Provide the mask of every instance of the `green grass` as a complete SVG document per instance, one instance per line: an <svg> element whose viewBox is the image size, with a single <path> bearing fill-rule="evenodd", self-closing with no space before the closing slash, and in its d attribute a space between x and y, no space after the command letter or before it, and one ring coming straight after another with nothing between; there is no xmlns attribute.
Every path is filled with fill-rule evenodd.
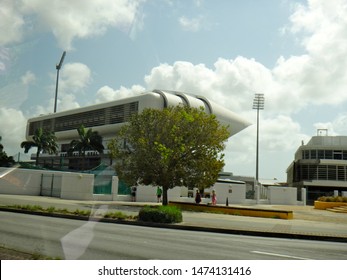
<svg viewBox="0 0 347 280"><path fill-rule="evenodd" d="M157 207L145 206L139 212L138 220L147 222L166 223L177 223L182 222L182 213L180 209L174 206L161 206Z"/></svg>
<svg viewBox="0 0 347 280"><path fill-rule="evenodd" d="M92 216L92 214L90 210L86 210L76 209L72 211L69 210L65 208L62 209L52 206L45 208L42 207L38 205L22 205L14 204L16 205L12 205L4 206L13 209L17 209L35 212L45 212L53 214L53 213L62 214L81 216L87 217L88 216ZM102 215L103 218L107 218L121 220L133 220L137 219L137 216L127 215L122 212L118 211L114 212L108 212Z"/></svg>

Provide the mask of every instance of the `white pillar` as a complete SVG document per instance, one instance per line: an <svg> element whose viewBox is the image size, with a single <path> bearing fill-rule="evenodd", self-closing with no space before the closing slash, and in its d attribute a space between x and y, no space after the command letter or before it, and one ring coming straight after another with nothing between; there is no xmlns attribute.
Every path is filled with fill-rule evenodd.
<svg viewBox="0 0 347 280"><path fill-rule="evenodd" d="M301 188L301 198L303 202L303 205L306 206L306 188Z"/></svg>

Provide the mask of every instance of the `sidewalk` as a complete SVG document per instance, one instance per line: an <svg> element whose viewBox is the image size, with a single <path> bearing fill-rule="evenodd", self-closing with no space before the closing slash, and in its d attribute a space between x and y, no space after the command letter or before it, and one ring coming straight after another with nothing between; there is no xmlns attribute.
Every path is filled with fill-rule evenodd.
<svg viewBox="0 0 347 280"><path fill-rule="evenodd" d="M179 229L184 230L194 230L235 234L263 236L268 237L291 238L305 239L340 242L347 242L347 213L337 213L315 209L311 206L281 205L229 205L237 207L251 207L257 209L271 209L293 211L294 219L288 220L241 216L184 211L183 214L183 222L179 224L169 225L148 225ZM56 208L65 208L69 210L90 210L95 211L103 205L104 211L110 210L123 212L130 215L137 215L140 208L145 205L159 205L155 203L124 202L110 201L87 201L63 200L58 198L46 197L7 195L0 195L0 206L11 205L39 205L46 208L53 206Z"/></svg>

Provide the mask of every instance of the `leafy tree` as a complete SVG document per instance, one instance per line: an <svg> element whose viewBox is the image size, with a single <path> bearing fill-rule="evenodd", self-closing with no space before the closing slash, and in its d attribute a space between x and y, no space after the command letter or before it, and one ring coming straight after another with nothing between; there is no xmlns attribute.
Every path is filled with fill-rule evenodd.
<svg viewBox="0 0 347 280"><path fill-rule="evenodd" d="M15 162L12 156L8 157L5 151L3 151L4 147L1 143L0 143L0 167L5 167L12 166ZM1 142L2 138L0 135L0 142Z"/></svg>
<svg viewBox="0 0 347 280"><path fill-rule="evenodd" d="M40 128L38 128L37 130L36 128L32 141L23 141L21 144L21 148L25 148L24 152L27 153L33 147L37 147L36 158L36 165L38 165L38 162L39 156L41 152L46 153L53 154L58 152L58 148L56 136L55 136L54 132Z"/></svg>
<svg viewBox="0 0 347 280"><path fill-rule="evenodd" d="M128 124L122 127L117 137L110 142L108 146L112 158L117 159L115 166L119 178L129 185L143 184L147 185L151 184L163 187L163 206L168 204L167 194L168 190L176 186L197 187L201 189L211 186L216 180L224 164L222 151L226 148L224 142L228 139L229 135L227 128L220 125L215 116L206 114L203 109L192 108L185 106L176 106L161 110L151 109L145 109L141 114L133 115Z"/></svg>
<svg viewBox="0 0 347 280"><path fill-rule="evenodd" d="M102 138L97 131L92 131L92 129L87 129L82 125L77 129L80 139L78 140L72 140L70 144L69 154L72 154L73 151L78 151L79 153L83 158L83 163L84 165L86 151L95 150L99 152L101 154L103 153L104 147L102 143Z"/></svg>

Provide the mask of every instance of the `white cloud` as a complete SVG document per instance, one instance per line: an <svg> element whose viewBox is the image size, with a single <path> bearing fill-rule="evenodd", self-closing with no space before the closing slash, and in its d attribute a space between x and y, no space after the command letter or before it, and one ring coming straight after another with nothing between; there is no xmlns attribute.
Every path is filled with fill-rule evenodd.
<svg viewBox="0 0 347 280"><path fill-rule="evenodd" d="M64 93L77 93L81 92L90 84L91 80L91 71L87 65L80 63L69 63L64 65L60 72L59 90Z"/></svg>
<svg viewBox="0 0 347 280"><path fill-rule="evenodd" d="M115 100L132 96L144 92L145 90L142 86L136 85L130 89L123 87L122 86L119 90L115 90L108 86L104 86L97 91L97 96L96 103L101 103Z"/></svg>
<svg viewBox="0 0 347 280"><path fill-rule="evenodd" d="M314 124L314 127L317 129L315 130L322 129L327 129L328 131L328 135L332 135L330 136L337 135L347 135L347 112L344 113L339 115L334 119L330 122L324 122L326 123L320 122L318 122Z"/></svg>
<svg viewBox="0 0 347 280"><path fill-rule="evenodd" d="M23 36L23 28L25 24L24 18L22 14L18 8L18 4L22 1L3 0L0 6L0 45L4 45L15 42L19 42Z"/></svg>
<svg viewBox="0 0 347 280"><path fill-rule="evenodd" d="M24 34L33 32L42 31L52 32L56 38L61 47L68 50L72 48L72 41L76 38L87 38L93 36L102 34L110 27L115 27L127 33L133 28L136 21L136 14L139 6L142 0L105 0L101 1L83 0L50 0L48 5L46 0L5 0L1 3L0 10L0 44L8 44L21 41Z"/></svg>
<svg viewBox="0 0 347 280"><path fill-rule="evenodd" d="M180 26L184 29L182 30L188 31L195 32L199 31L201 27L202 17L190 18L188 18L184 16L183 16L178 19Z"/></svg>
<svg viewBox="0 0 347 280"><path fill-rule="evenodd" d="M35 74L30 71L27 71L21 78L22 83L26 86L33 84L36 80L36 78Z"/></svg>
<svg viewBox="0 0 347 280"><path fill-rule="evenodd" d="M1 107L0 110L0 120L7 120L1 122L0 131L0 136L2 136L2 143L4 147L4 151L6 152L8 156L12 156L19 152L23 152L20 147L20 143L25 140L26 122L27 121L22 112L13 108Z"/></svg>

